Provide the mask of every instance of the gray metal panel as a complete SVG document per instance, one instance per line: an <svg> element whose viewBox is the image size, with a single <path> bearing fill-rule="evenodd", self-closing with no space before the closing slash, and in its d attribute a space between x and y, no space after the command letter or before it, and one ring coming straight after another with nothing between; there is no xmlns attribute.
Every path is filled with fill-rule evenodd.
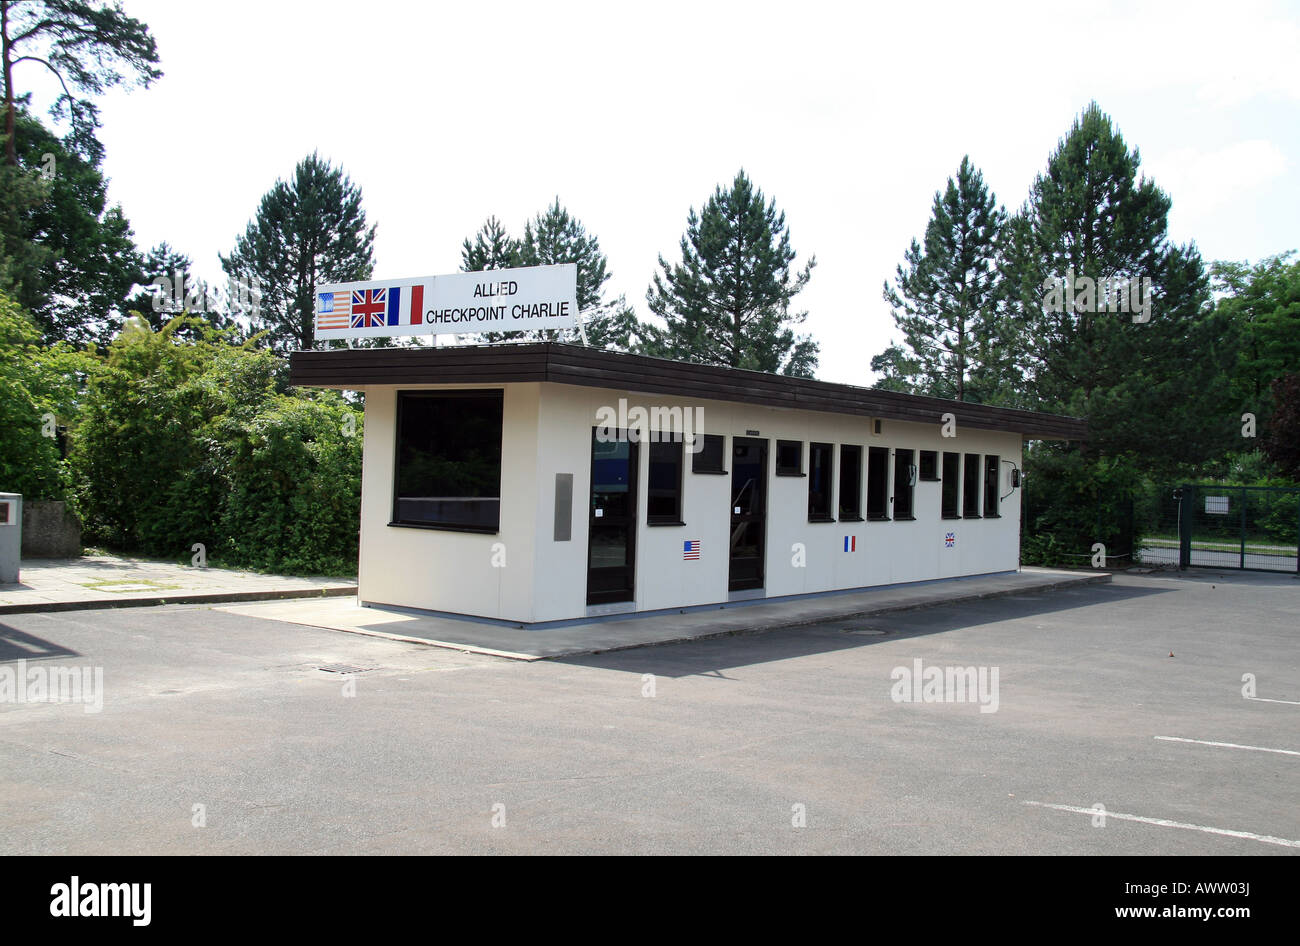
<svg viewBox="0 0 1300 946"><path fill-rule="evenodd" d="M573 493L573 473L557 473L555 479L554 541L571 541L571 536Z"/></svg>

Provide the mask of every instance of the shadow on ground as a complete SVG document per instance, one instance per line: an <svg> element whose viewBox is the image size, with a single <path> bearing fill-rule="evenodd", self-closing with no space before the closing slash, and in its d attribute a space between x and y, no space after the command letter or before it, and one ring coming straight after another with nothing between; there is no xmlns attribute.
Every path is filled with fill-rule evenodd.
<svg viewBox="0 0 1300 946"><path fill-rule="evenodd" d="M55 657L74 657L81 656L78 652L23 632L4 624L0 624L0 663L24 659L31 660Z"/></svg>
<svg viewBox="0 0 1300 946"><path fill-rule="evenodd" d="M723 670L867 646L884 641L917 638L991 623L1107 604L1165 593L1174 590L1097 584L1074 589L998 597L974 602L832 620L803 626L747 633L566 658L552 658L552 662L673 678L695 675L720 675Z"/></svg>

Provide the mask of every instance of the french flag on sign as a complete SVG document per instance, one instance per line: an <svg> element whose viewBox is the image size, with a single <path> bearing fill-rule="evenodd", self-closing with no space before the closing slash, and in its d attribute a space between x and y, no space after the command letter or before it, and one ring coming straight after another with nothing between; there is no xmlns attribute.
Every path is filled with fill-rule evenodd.
<svg viewBox="0 0 1300 946"><path fill-rule="evenodd" d="M423 284L419 284L408 287L394 287L387 290L388 297L386 315L386 324L390 326L405 325L417 325L422 323L423 305ZM404 297L408 304L403 306Z"/></svg>
<svg viewBox="0 0 1300 946"><path fill-rule="evenodd" d="M844 551L847 552L856 551L856 535L852 536L844 536Z"/></svg>
<svg viewBox="0 0 1300 946"><path fill-rule="evenodd" d="M684 540L683 560L699 560L700 556L700 540Z"/></svg>

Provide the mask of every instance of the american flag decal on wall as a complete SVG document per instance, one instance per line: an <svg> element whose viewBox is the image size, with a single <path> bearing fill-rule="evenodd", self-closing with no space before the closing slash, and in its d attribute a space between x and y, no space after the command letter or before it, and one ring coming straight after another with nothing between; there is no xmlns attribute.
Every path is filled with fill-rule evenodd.
<svg viewBox="0 0 1300 946"><path fill-rule="evenodd" d="M683 544L683 560L699 560L700 556L700 540L686 540Z"/></svg>

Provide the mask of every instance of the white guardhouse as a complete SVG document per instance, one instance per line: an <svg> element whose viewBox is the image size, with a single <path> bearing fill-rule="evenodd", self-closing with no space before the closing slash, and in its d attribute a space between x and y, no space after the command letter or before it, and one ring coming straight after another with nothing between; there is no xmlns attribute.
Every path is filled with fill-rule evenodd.
<svg viewBox="0 0 1300 946"><path fill-rule="evenodd" d="M291 355L291 384L364 391L365 413L359 576L360 601L532 625L614 613L655 611L1013 571L1018 567L1021 447L1026 439L1084 439L1087 424L1077 419L550 343L297 352Z"/></svg>

